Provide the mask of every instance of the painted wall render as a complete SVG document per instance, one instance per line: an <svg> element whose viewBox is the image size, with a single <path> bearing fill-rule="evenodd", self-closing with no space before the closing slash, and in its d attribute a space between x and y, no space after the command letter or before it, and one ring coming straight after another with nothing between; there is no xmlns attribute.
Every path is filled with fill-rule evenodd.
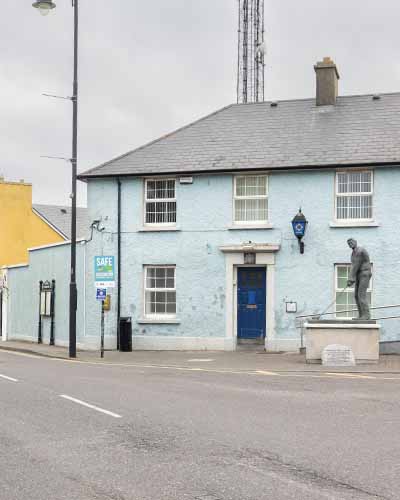
<svg viewBox="0 0 400 500"><path fill-rule="evenodd" d="M227 292L225 282L225 256L218 248L223 245L238 244L245 242L280 244L282 248L276 254L274 306L275 314L275 332L267 332L267 338L273 336L277 341L272 344L281 348L298 345L299 333L295 323L295 314L286 313L286 301L297 301L299 314L314 313L323 311L334 299L334 264L350 262L350 251L345 242L351 235L369 250L374 266L373 291L373 306L400 303L400 285L394 271L400 262L397 250L400 240L394 215L398 208L397 187L400 183L400 168L376 168L374 178L374 218L377 224L372 227L330 227L334 221L335 171L315 171L271 173L269 177L269 202L271 229L232 229L233 203L233 177L229 175L195 176L192 185L181 185L177 181L177 231L160 232L143 230L143 180L138 178L122 178L122 266L121 279L122 305L121 316L132 316L134 345L140 346L153 345L145 338L162 337L155 340L164 346L163 337L182 338L223 340L225 336L225 301ZM92 289L92 262L95 255L117 254L117 183L115 179L88 181L88 204L91 219L101 218L106 231L96 235L87 248L87 332L94 337L99 330L99 320L96 310L97 306ZM143 324L143 266L150 264L176 264L177 294L177 324ZM290 221L301 206L309 222L305 239L305 255L300 255L297 242L293 235ZM389 340L400 338L397 320L389 320L382 323L382 339ZM116 290L112 294L112 312L107 314L106 329L112 337L116 332Z"/></svg>
<svg viewBox="0 0 400 500"><path fill-rule="evenodd" d="M29 251L29 265L22 267L12 267L7 270L7 324L7 335L9 340L18 340L37 341L38 335L39 311L39 284L40 280L56 281L55 302L55 344L63 346L68 344L69 332L68 328L69 322L69 287L70 265L70 246L68 243L36 250ZM85 304L84 295L85 291L83 280L85 263L84 258L84 246L78 243L77 250L77 278L78 298L77 321L77 342L80 347L84 347L84 308ZM50 336L50 317L43 317L42 322L43 343L49 344Z"/></svg>

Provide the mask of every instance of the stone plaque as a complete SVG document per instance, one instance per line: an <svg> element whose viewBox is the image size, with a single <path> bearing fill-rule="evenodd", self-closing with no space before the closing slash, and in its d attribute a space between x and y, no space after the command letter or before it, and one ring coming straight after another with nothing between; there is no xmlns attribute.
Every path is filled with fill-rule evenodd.
<svg viewBox="0 0 400 500"><path fill-rule="evenodd" d="M348 366L355 366L355 358L352 350L349 346L334 344L326 346L322 353L322 364L325 366L337 367Z"/></svg>
<svg viewBox="0 0 400 500"><path fill-rule="evenodd" d="M256 263L256 253L252 252L245 252L244 255L244 264L251 265L255 265Z"/></svg>

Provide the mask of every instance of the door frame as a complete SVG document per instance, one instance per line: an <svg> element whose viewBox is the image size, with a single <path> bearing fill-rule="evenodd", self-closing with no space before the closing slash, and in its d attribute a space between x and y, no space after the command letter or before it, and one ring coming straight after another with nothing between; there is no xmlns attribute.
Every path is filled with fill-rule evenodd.
<svg viewBox="0 0 400 500"><path fill-rule="evenodd" d="M237 346L237 267L266 267L266 329L265 346L275 340L275 253L280 250L280 245L254 245L252 249L256 254L256 264L247 266L244 262L244 253L249 251L248 245L233 245L225 247L220 247L220 249L225 255L226 279L226 338L229 344L230 350L236 350Z"/></svg>
<svg viewBox="0 0 400 500"><path fill-rule="evenodd" d="M234 303L234 311L236 311L234 320L234 324L236 340L237 345L238 333L238 285L237 287L238 281L238 269L247 268L245 269L252 268L263 268L265 271L266 286L265 289L265 306L266 324L264 325L265 337L265 343L268 335L268 313L267 309L268 299L268 293L267 289L268 285L267 281L268 279L268 267L270 266L264 265L259 265L256 264L252 265L235 265L233 270L234 274L233 280L234 279L235 290L236 292Z"/></svg>

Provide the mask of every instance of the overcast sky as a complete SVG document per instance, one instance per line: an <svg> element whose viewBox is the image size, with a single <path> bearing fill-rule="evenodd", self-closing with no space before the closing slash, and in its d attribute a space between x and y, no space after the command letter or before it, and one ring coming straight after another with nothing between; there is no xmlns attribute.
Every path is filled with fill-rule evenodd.
<svg viewBox="0 0 400 500"><path fill-rule="evenodd" d="M237 0L80 0L80 52L79 171L85 170L171 131L236 100L237 22ZM45 18L30 6L33 0L1 0L0 35L1 56L0 61L0 174L11 180L23 179L33 183L33 195L35 203L68 204L70 189L70 165L64 161L41 159L41 155L71 157L71 105L69 101L52 99L41 96L43 92L71 96L72 64L72 15L71 0L55 0L58 8ZM265 0L267 46L266 99L289 99L315 96L314 63L329 55L336 61L341 75L340 94L352 94L400 91L400 41L398 35L400 8L399 0L301 0ZM78 206L86 203L85 188L79 188Z"/></svg>

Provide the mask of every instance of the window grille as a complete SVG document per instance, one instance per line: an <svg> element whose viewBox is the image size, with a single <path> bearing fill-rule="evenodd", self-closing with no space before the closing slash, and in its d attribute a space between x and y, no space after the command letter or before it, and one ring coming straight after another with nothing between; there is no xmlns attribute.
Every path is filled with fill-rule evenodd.
<svg viewBox="0 0 400 500"><path fill-rule="evenodd" d="M337 172L336 177L336 220L372 220L373 216L373 175L372 171L355 171L353 172Z"/></svg>
<svg viewBox="0 0 400 500"><path fill-rule="evenodd" d="M158 180L145 180L145 223L149 225L176 225L176 210L177 206L176 199L176 192L175 179L162 179Z"/></svg>
<svg viewBox="0 0 400 500"><path fill-rule="evenodd" d="M265 224L268 220L268 179L266 175L260 176L236 176L234 180L234 222L238 224Z"/></svg>

